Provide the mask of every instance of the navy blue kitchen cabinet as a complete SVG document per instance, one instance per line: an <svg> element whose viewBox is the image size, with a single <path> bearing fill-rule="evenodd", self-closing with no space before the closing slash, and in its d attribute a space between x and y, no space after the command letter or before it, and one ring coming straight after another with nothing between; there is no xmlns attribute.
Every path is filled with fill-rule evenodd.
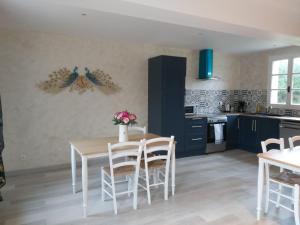
<svg viewBox="0 0 300 225"><path fill-rule="evenodd" d="M207 142L207 118L186 118L185 123L185 156L189 156L205 154L206 150Z"/></svg>
<svg viewBox="0 0 300 225"><path fill-rule="evenodd" d="M240 120L239 139L239 147L250 152L258 153L263 151L262 150L261 145L261 141L263 141L270 138L279 138L279 126L280 120L271 118L258 117L250 116L240 116Z"/></svg>
<svg viewBox="0 0 300 225"><path fill-rule="evenodd" d="M166 56L157 56L148 60L148 131L163 136L169 136L174 135L177 143L176 146L176 156L181 157L186 156L185 150L184 135L185 126L184 107L185 86L186 66L186 58L182 57Z"/></svg>
<svg viewBox="0 0 300 225"><path fill-rule="evenodd" d="M240 116L240 129L239 138L240 148L251 152L257 152L258 132L257 122L257 118L252 116Z"/></svg>
<svg viewBox="0 0 300 225"><path fill-rule="evenodd" d="M226 149L234 149L239 147L239 135L240 119L238 115L230 115L228 116L227 117L227 132Z"/></svg>
<svg viewBox="0 0 300 225"><path fill-rule="evenodd" d="M261 143L261 141L263 141L267 139L272 138L278 139L279 137L279 127L280 121L279 119L269 118L259 118L257 121L257 122L259 129L258 138L257 143L259 152L262 152ZM278 148L279 146L274 145L270 145L269 148Z"/></svg>

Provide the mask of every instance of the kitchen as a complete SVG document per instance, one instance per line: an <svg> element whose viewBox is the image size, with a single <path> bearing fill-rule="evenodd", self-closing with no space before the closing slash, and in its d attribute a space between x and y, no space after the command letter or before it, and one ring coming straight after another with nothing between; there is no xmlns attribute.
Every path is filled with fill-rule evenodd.
<svg viewBox="0 0 300 225"><path fill-rule="evenodd" d="M289 110L283 108L286 103L276 105L281 108L267 107L268 99L269 95L267 89L251 90L193 90L185 89L184 77L185 79L186 58L161 56L149 59L149 106L148 111L149 130L155 133L159 133L163 135L175 135L178 141L177 148L177 157L183 157L218 152L233 149L242 149L254 153L262 153L261 142L270 138L285 137L285 144L288 146L287 138L299 134L299 110ZM222 82L222 78L214 77L213 66L213 49L206 49L199 52L199 65L198 82L203 82L204 86L206 82L215 83ZM162 87L164 87L164 92L157 92L157 82L163 82ZM162 68L178 68L176 73ZM157 71L165 71L160 74L161 80L158 80ZM172 82L167 85L163 83L172 78ZM282 88L289 88L286 82ZM276 66L276 63L281 61L275 61L273 71ZM298 72L296 72L291 76L296 76ZM160 106L161 102L165 102L163 106ZM163 99L156 102L157 98ZM163 120L163 125L158 122ZM294 105L300 104L297 101ZM155 71L153 76L151 71ZM176 101L171 101L174 97ZM172 116L168 116L172 111ZM171 123L176 120L176 124Z"/></svg>

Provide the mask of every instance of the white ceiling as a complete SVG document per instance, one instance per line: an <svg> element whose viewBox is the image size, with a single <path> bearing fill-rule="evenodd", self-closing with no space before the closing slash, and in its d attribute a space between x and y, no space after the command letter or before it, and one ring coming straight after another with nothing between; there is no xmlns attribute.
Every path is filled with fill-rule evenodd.
<svg viewBox="0 0 300 225"><path fill-rule="evenodd" d="M215 21L204 19L200 20L194 16L180 14L140 5L126 1L104 0L88 0L84 1L76 0L0 0L0 29L6 29L49 32L54 33L94 38L143 43L156 44L177 47L183 47L197 49L212 48L219 52L232 53L243 53L264 50L274 48L300 44L300 37L292 37L285 35L274 35L267 32L257 32L256 28L252 29L230 24L217 24L220 29L216 29ZM162 22L163 18L159 19L159 15L168 16L169 22ZM180 19L180 23L170 21L171 18ZM152 16L157 15L157 18L150 18L148 15ZM97 7L91 7L93 4L98 3ZM83 12L87 16L82 16Z"/></svg>

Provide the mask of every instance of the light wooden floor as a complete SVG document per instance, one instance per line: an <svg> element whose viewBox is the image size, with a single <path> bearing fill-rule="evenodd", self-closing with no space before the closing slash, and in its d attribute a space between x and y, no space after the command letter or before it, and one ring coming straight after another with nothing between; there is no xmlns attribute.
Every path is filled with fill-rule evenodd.
<svg viewBox="0 0 300 225"><path fill-rule="evenodd" d="M73 195L71 189L70 170L65 170L14 177L8 178L8 185L1 191L5 201L0 203L0 225L47 225L51 224L90 225L102 224L109 225L148 225L152 224L175 225L251 225L255 224L274 225L289 225L294 223L292 214L283 209L277 210L272 206L268 215L263 217L262 221L256 223L256 194L257 160L255 155L242 151L234 150L228 152L181 159L177 160L177 180L176 195L167 201L163 200L163 188L152 190L152 206L147 205L145 192L139 192L139 209L135 211L132 208L132 199L125 197L118 200L119 206L119 216L114 216L111 201L102 202L100 194L100 169L95 165L89 169L89 216L86 220L82 218L82 199L81 192Z"/></svg>

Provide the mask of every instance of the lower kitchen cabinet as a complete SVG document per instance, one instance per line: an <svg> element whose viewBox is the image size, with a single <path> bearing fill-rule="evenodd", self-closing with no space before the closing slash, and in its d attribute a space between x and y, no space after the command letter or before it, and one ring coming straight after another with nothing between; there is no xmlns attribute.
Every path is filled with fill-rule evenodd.
<svg viewBox="0 0 300 225"><path fill-rule="evenodd" d="M240 119L238 115L231 115L227 116L227 127L226 134L227 132L226 145L226 149L234 149L239 147L239 131Z"/></svg>
<svg viewBox="0 0 300 225"><path fill-rule="evenodd" d="M205 118L187 118L185 121L185 151L184 156L189 156L205 154L206 150L207 140L207 119Z"/></svg>
<svg viewBox="0 0 300 225"><path fill-rule="evenodd" d="M243 116L228 116L227 121L228 119L227 126L227 149L239 148L250 152L257 153L262 151L261 146L261 141L271 138L279 138L279 126L280 120L278 119L260 117L241 115Z"/></svg>
<svg viewBox="0 0 300 225"><path fill-rule="evenodd" d="M257 131L258 127L257 126L257 119L256 117L248 116L250 117L244 116L240 116L240 127L239 140L239 144L240 148L251 152L259 152L256 150L257 146L258 133Z"/></svg>

